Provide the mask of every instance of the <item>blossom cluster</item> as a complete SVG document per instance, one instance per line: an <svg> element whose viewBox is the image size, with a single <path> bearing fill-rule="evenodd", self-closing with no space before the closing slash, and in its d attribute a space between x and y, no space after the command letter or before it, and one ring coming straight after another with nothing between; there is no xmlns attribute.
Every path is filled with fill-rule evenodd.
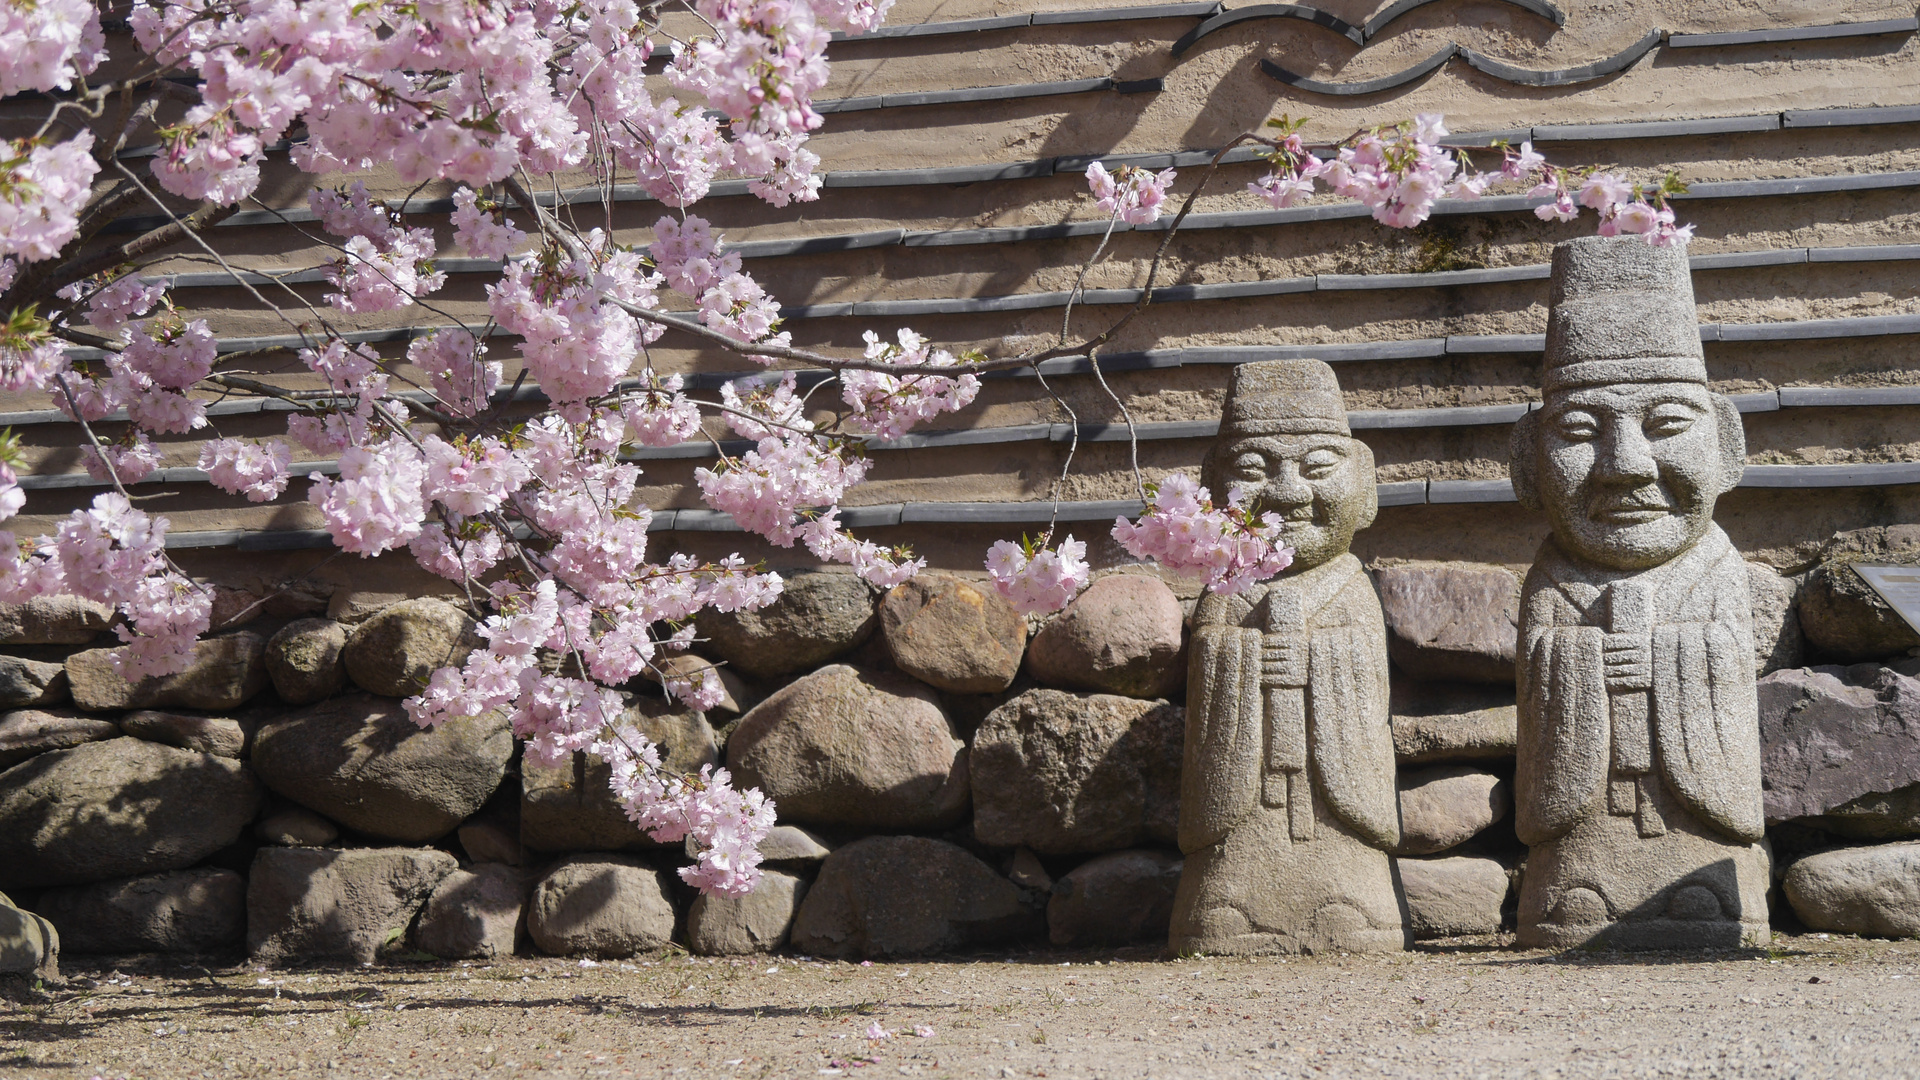
<svg viewBox="0 0 1920 1080"><path fill-rule="evenodd" d="M1332 193L1364 203L1380 223L1406 229L1426 221L1440 198L1477 199L1495 185L1510 182L1527 183L1529 197L1549 200L1534 209L1542 220L1573 221L1583 207L1597 212L1600 235L1634 234L1657 246L1687 243L1694 227L1678 225L1665 197L1685 189L1669 176L1652 194L1612 173L1577 172L1553 166L1526 141L1516 148L1502 143L1500 168L1484 172L1473 169L1465 155L1440 144L1449 134L1440 114L1420 114L1411 122L1369 130L1336 147L1333 157L1325 160L1308 150L1299 132L1300 123L1284 117L1268 122L1282 133L1268 155L1273 167L1247 188L1275 208L1288 208L1315 194L1316 182L1325 184ZM1095 198L1105 208L1100 188L1094 187Z"/></svg>
<svg viewBox="0 0 1920 1080"><path fill-rule="evenodd" d="M68 139L50 144L35 140L0 140L0 258L13 257L29 262L54 258L74 236L98 166L91 154L94 141L92 133L83 131ZM7 83L6 69L12 66L11 56L0 68L0 84ZM0 6L0 21L17 9L11 3ZM0 32L0 47L5 47L5 32Z"/></svg>
<svg viewBox="0 0 1920 1080"><path fill-rule="evenodd" d="M1055 547L1023 540L1019 545L1007 540L997 541L988 551L986 568L997 592L1022 613L1055 611L1063 607L1090 582L1090 568L1085 560L1086 545L1069 534Z"/></svg>
<svg viewBox="0 0 1920 1080"><path fill-rule="evenodd" d="M1134 523L1121 516L1115 520L1111 536L1136 558L1150 559L1184 576L1197 577L1214 593L1233 594L1284 571L1291 564L1292 550L1282 545L1282 522L1276 513L1253 514L1238 488L1231 490L1227 507L1215 509L1207 489L1185 475L1171 474L1149 489L1145 513Z"/></svg>
<svg viewBox="0 0 1920 1080"><path fill-rule="evenodd" d="M1086 177L1090 190L1099 209L1113 218L1131 225L1148 224L1158 219L1166 202L1167 193L1178 174L1172 168L1157 173L1133 166L1122 166L1110 173L1101 162L1095 161L1087 168Z"/></svg>

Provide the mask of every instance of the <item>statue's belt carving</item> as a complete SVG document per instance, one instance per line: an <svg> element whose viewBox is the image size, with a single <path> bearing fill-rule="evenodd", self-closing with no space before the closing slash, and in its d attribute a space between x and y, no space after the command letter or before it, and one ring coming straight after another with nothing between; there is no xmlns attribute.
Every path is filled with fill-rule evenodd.
<svg viewBox="0 0 1920 1080"><path fill-rule="evenodd" d="M1281 581L1268 586L1264 600L1266 611L1261 646L1261 683L1266 732L1261 803L1270 808L1287 807L1290 837L1296 842L1312 841L1316 828L1311 777L1308 768L1308 735L1309 713L1306 690L1310 680L1310 644L1309 617L1337 597L1360 571L1359 560L1349 554L1328 564L1323 572L1308 572L1295 581Z"/></svg>

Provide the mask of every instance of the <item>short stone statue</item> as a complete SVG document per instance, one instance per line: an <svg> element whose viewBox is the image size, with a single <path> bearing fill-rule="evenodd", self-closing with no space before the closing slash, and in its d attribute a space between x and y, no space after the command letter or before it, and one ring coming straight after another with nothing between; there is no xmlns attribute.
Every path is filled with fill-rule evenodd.
<svg viewBox="0 0 1920 1080"><path fill-rule="evenodd" d="M1552 529L1523 585L1518 676L1517 832L1531 847L1519 904L1519 941L1537 948L1600 944L1629 948L1723 947L1767 941L1769 858L1765 851L1749 586L1745 562L1712 519L1716 499L1738 484L1746 451L1740 417L1729 399L1708 390L1685 249L1652 247L1638 239L1593 237L1561 244L1554 250L1542 407L1514 429L1511 466L1515 492L1525 506L1544 511Z"/></svg>
<svg viewBox="0 0 1920 1080"><path fill-rule="evenodd" d="M1370 448L1351 437L1338 383L1325 363L1289 360L1246 364L1234 372L1219 438L1203 463L1203 480L1217 498L1239 484L1258 510L1280 514L1294 561L1283 576L1237 595L1204 595L1194 615L1179 832L1185 862L1175 901L1170 944L1179 953L1241 954L1397 950L1405 947L1404 918L1386 853L1399 839L1384 619L1377 597L1349 543L1378 512Z"/></svg>

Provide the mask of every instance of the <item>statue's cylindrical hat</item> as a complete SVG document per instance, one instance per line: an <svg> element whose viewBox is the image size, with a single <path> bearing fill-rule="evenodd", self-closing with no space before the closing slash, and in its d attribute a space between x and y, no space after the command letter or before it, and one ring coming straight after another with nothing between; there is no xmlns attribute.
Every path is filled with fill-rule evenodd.
<svg viewBox="0 0 1920 1080"><path fill-rule="evenodd" d="M1542 391L1621 382L1707 382L1686 249L1683 245L1656 247L1635 236L1581 238L1559 244L1553 250L1549 322L1545 350Z"/></svg>
<svg viewBox="0 0 1920 1080"><path fill-rule="evenodd" d="M1220 434L1234 437L1311 434L1351 435L1342 395L1333 371L1322 361L1288 359L1244 363L1233 370Z"/></svg>

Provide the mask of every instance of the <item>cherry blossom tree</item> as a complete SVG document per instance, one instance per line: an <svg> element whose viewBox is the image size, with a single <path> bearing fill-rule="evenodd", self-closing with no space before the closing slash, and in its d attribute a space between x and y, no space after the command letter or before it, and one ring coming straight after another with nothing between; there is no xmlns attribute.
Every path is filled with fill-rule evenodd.
<svg viewBox="0 0 1920 1080"><path fill-rule="evenodd" d="M1529 145L1492 147L1490 172L1446 146L1439 116L1361 132L1314 152L1286 117L1225 147L1186 196L1153 259L1141 301L1096 335L1069 335L1027 354L953 354L907 328L869 332L858 356L798 349L780 325L779 307L693 207L725 176L776 208L818 198L812 96L826 83L829 34L872 30L892 0L691 0L674 8L697 33L670 33L660 4L618 0L140 0L105 13L130 25L137 51L109 58L99 9L87 0L0 0L0 94L46 101L43 124L0 147L0 385L45 392L84 432L88 470L113 488L39 538L0 532L0 603L64 592L118 607L116 670L131 680L183 671L211 621L211 594L165 555L168 520L137 509L125 490L158 467L151 435L205 428L208 391L291 403L284 438L208 440L198 462L217 488L256 503L281 497L304 454L338 460L338 476L312 475L307 494L339 550L366 558L399 549L465 590L486 644L458 667L441 668L405 708L422 727L500 709L539 762L587 751L611 763L613 789L639 828L699 853L681 876L706 892L739 896L752 888L774 805L711 767L683 776L663 768L658 747L624 721L620 686L647 675L696 710L721 699L717 675L673 676L663 660L693 643L696 612L754 610L780 596L781 579L739 558L650 557L637 467L620 452L699 438L710 415L753 446L695 474L702 497L750 532L891 587L925 563L843 528L836 507L868 471L860 446L969 406L983 374L1096 351L1148 308L1162 257L1228 148L1256 143L1271 166L1249 190L1279 208L1327 190L1363 202L1386 226L1417 226L1441 197L1474 198L1503 183L1537 196L1542 219L1597 212L1601 231L1684 244L1665 197L1681 188L1550 166ZM205 234L256 196L266 155L284 146L299 169L328 180L308 202L336 252L322 307L274 286L243 286L304 343L292 351L325 389L289 389L226 370L211 327L141 272L159 258L190 251L231 270ZM1277 518L1176 476L1150 486L1135 470L1146 513L1112 528L1124 548L1221 591L1238 591L1287 567ZM343 318L421 306L446 283L434 230L369 194L358 175L378 166L452 197L453 249L501 264L487 291L487 323L440 328L391 358L347 339ZM994 544L985 567L999 590L1025 612L1060 609L1089 581L1084 542L1048 531L1038 539ZM666 208L647 248L633 248L532 196L565 175L636 184ZM771 369L700 400L653 367L648 348L670 329ZM1175 174L1091 165L1088 196L1110 222L1089 268L1118 226L1152 223L1172 208ZM829 424L811 420L792 367L828 369L843 407ZM503 418L501 405L529 380L549 402L539 416ZM0 521L23 508L10 448L0 469ZM138 207L167 220L127 240L105 230ZM520 342L514 386L487 344L499 331ZM103 439L92 426L124 408L127 434ZM103 351L103 362L71 360L72 346Z"/></svg>

